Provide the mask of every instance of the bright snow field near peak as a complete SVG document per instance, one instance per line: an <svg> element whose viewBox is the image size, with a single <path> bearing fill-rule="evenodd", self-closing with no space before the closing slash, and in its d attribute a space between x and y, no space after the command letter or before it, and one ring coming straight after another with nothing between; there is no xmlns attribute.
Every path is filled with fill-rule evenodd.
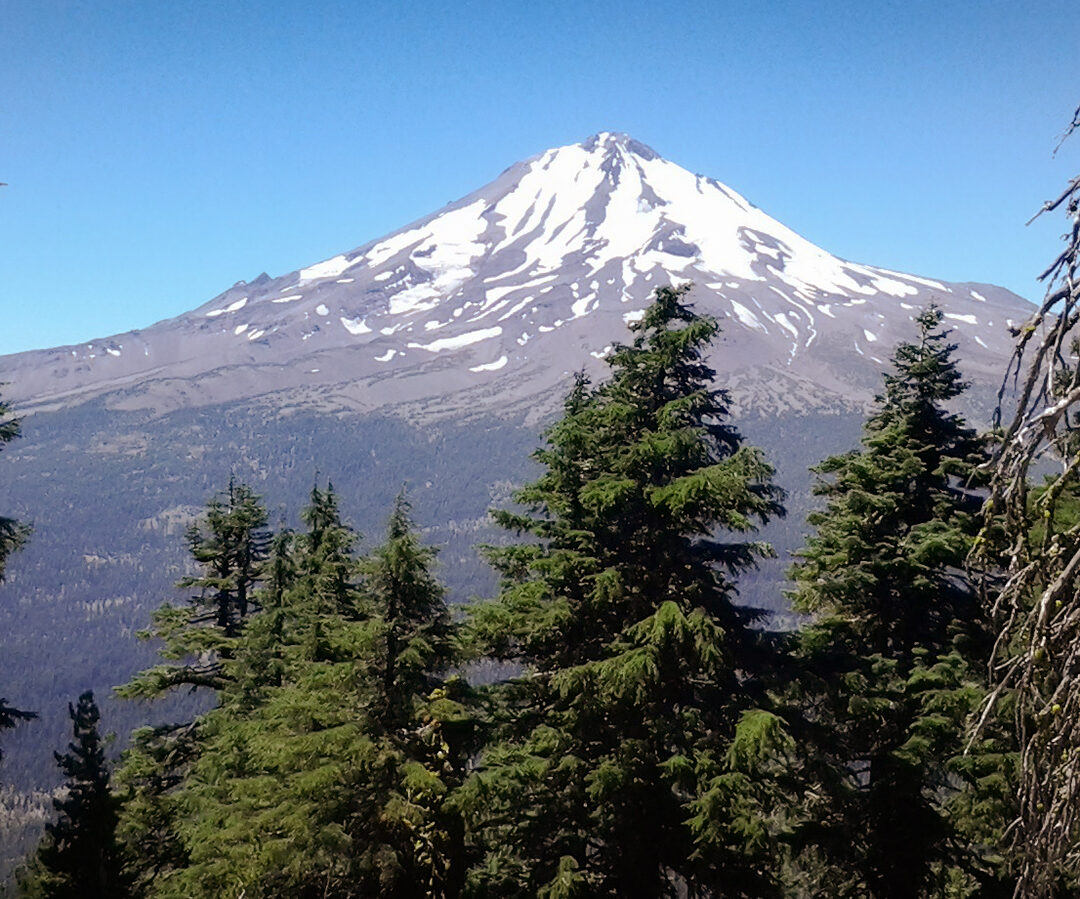
<svg viewBox="0 0 1080 899"><path fill-rule="evenodd" d="M401 398L401 378L393 388L386 375L410 371L409 397L463 391L501 379L514 379L522 392L601 359L660 284L693 282L697 307L722 318L726 337L713 362L720 370L813 382L831 393L866 392L866 377L849 376L847 369L881 365L895 343L912 336L911 318L931 300L944 308L962 346L988 374L1008 349L1008 323L1026 317L1028 305L1007 291L987 285L956 285L844 261L811 243L718 181L685 170L625 135L603 132L579 144L552 149L506 170L498 179L425 219L382 238L285 276L240 283L194 312L132 334L64 349L65 366L54 368L54 388L79 391L117 379L137 385L140 373L175 368L180 376L195 377L238 366L276 366L278 381L290 360L304 358L301 382L348 382L350 391L372 393L376 381L386 398Z"/></svg>

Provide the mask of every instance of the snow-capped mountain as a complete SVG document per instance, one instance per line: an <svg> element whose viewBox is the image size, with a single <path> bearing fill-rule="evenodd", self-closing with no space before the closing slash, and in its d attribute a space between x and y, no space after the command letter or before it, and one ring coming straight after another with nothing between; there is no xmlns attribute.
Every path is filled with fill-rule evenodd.
<svg viewBox="0 0 1080 899"><path fill-rule="evenodd" d="M552 149L506 170L496 180L425 219L363 246L278 278L240 282L198 309L152 327L74 346L0 358L0 376L22 408L55 407L105 393L114 408L161 410L285 393L294 401L364 410L391 407L436 415L497 406L534 408L538 397L551 398L569 371L596 365L661 283L693 281L695 304L723 319L724 337L711 360L742 402L774 411L864 401L879 385L878 370L896 342L912 335L911 316L930 300L942 306L960 344L965 372L975 379L997 377L1011 342L1006 327L1027 317L1028 304L1007 291L984 284L952 284L845 261L803 238L718 181L691 173L623 134L602 132L579 144Z"/></svg>
<svg viewBox="0 0 1080 899"><path fill-rule="evenodd" d="M807 241L716 180L692 174L623 135L604 133L514 165L478 191L392 234L282 277L240 282L195 310L147 328L71 346L0 357L2 392L22 417L23 435L0 456L0 513L34 524L33 540L11 560L0 588L0 655L7 669L25 672L18 700L43 718L5 738L5 772L34 770L69 730L65 703L87 687L102 694L153 662L152 650L133 639L163 599L182 601L174 583L188 570L183 534L213 493L238 476L264 496L274 521L295 521L312 483L334 482L348 520L367 535L379 535L395 496L405 484L428 542L439 545L452 598L489 595L491 576L472 546L495 539L486 511L535 474L528 458L577 369L603 369L602 358L661 283L692 281L696 305L722 319L723 332L710 360L739 405L736 424L776 467L790 515L761 534L780 554L739 587L744 602L783 612L782 582L789 552L802 544L806 509L812 505L808 466L856 444L866 401L881 388L881 368L895 343L914 335L911 315L934 299L953 325L963 374L988 396L998 384L1011 344L1006 325L1029 317L1028 304L999 287L945 283L843 261ZM120 732L146 714L121 711Z"/></svg>

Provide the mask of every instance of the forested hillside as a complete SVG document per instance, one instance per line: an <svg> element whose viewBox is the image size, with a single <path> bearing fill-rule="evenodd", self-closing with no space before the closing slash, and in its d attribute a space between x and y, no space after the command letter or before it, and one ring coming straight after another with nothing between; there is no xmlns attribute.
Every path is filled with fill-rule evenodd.
<svg viewBox="0 0 1080 899"><path fill-rule="evenodd" d="M52 789L57 773L41 760L67 737L67 702L87 687L95 690L107 728L118 733L120 745L150 711L110 700L109 689L152 661L154 648L136 638L160 603L184 598L175 583L192 569L182 537L210 499L234 474L266 498L272 525L300 526L299 513L315 480L334 482L345 518L362 534L361 546L374 547L395 494L405 486L425 540L441 548L437 567L454 605L491 593L496 579L474 546L502 538L487 519L488 508L505 503L514 484L523 484L538 471L529 454L541 443L540 429L507 419L409 424L396 417L333 417L312 412L276 417L257 407L177 411L145 428L135 414L119 414L94 403L68 411L24 418L23 438L9 443L2 460L7 514L34 525L34 537L23 546L0 586L0 623L6 662L2 696L32 698L40 720L8 735L3 782L27 790ZM743 416L738 423L754 444L768 448L792 513L764 531L779 555L745 578L738 589L747 602L790 615L778 589L789 555L801 542L804 513L811 500L803 459L818 459L855 445L860 424L856 415L839 413L828 416ZM60 476L76 459L75 477ZM40 659L63 660L63 664L39 665Z"/></svg>

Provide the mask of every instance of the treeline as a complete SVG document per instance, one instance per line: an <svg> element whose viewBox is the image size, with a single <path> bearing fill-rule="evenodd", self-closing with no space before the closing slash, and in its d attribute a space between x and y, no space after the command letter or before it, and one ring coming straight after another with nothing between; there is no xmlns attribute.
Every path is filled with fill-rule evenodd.
<svg viewBox="0 0 1080 899"><path fill-rule="evenodd" d="M626 345L614 346L605 382L578 379L537 457L543 472L493 518L513 539L485 550L502 581L498 596L457 614L449 608L403 494L392 509L381 547L362 555L330 484L313 488L300 530L271 529L261 498L239 481L214 498L186 541L199 573L180 582L189 600L157 611L147 636L160 640L162 662L119 689L122 696L154 698L175 690L209 691L216 706L192 720L137 732L113 773L102 750L92 694L71 706L74 740L57 759L68 781L42 844L21 873L20 892L32 897L616 897L1011 897L1018 867L1005 831L1017 815L1015 781L1020 751L1007 699L988 706L995 592L1008 562L1008 531L982 514L989 445L946 406L965 389L938 310L922 312L915 341L898 346L858 450L825 460L817 470L821 505L792 571L791 601L807 622L795 632L767 631L760 612L736 603L738 579L772 551L753 534L785 510L765 454L743 442L702 355L719 328L685 303L685 288L660 288ZM1063 896L1080 890L1075 868L1063 864L1048 881ZM495 660L514 675L483 684L474 671ZM1045 534L1072 524L1064 503L1039 525ZM966 563L977 539L983 548L979 572Z"/></svg>

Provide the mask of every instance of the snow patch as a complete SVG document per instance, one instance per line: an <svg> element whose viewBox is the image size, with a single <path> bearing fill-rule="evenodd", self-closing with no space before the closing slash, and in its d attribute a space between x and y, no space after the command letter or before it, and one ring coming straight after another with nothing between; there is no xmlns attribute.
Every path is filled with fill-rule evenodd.
<svg viewBox="0 0 1080 899"><path fill-rule="evenodd" d="M798 330L796 325L790 321L790 320L786 312L780 312L775 314L774 318L776 322L782 326L783 328L791 333L793 337L798 338Z"/></svg>
<svg viewBox="0 0 1080 899"><path fill-rule="evenodd" d="M208 317L215 317L220 315L237 311L245 306L248 300L248 297L244 297L238 300L237 300L225 307L211 311L205 314Z"/></svg>
<svg viewBox="0 0 1080 899"><path fill-rule="evenodd" d="M736 301L732 300L731 303L733 311L741 323L746 326L764 333L768 333L767 329L752 311Z"/></svg>
<svg viewBox="0 0 1080 899"><path fill-rule="evenodd" d="M350 261L342 254L309 267L300 270L299 274L300 282L338 277L349 268L360 262L361 258Z"/></svg>
<svg viewBox="0 0 1080 899"><path fill-rule="evenodd" d="M874 333L867 329L863 329L865 339L869 342L877 342L878 338Z"/></svg>
<svg viewBox="0 0 1080 899"><path fill-rule="evenodd" d="M973 325L978 324L976 316L972 314L967 314L945 313L944 317L950 319Z"/></svg>
<svg viewBox="0 0 1080 899"><path fill-rule="evenodd" d="M301 299L303 295L301 294L295 294L287 296L283 297L275 298L271 301L276 304L292 302Z"/></svg>
<svg viewBox="0 0 1080 899"><path fill-rule="evenodd" d="M413 343L406 344L411 348L423 349L429 352L439 352L443 350L450 350L459 349L501 335L503 330L501 326L496 326L491 328L477 330L453 337L442 338L427 344Z"/></svg>
<svg viewBox="0 0 1080 899"><path fill-rule="evenodd" d="M579 318L594 310L598 304L595 293L591 293L578 299L572 304L571 309L574 318Z"/></svg>
<svg viewBox="0 0 1080 899"><path fill-rule="evenodd" d="M893 278L879 277L872 280L873 286L880 292L899 297L909 296L918 294L918 289L910 284L906 284Z"/></svg>
<svg viewBox="0 0 1080 899"><path fill-rule="evenodd" d="M387 350L382 355L374 357L376 361L383 362L387 362L391 360L397 354L397 350L391 348Z"/></svg>
<svg viewBox="0 0 1080 899"><path fill-rule="evenodd" d="M349 333L355 336L367 333L371 333L372 329L366 325L366 321L363 317L355 319L351 319L343 316L339 318L341 323Z"/></svg>
<svg viewBox="0 0 1080 899"><path fill-rule="evenodd" d="M874 266L873 271L902 278L907 281L924 285L932 288L936 290L943 290L947 292L952 292L950 288L946 287L943 283L929 279L890 270ZM871 267L859 266L859 268L869 269Z"/></svg>
<svg viewBox="0 0 1080 899"><path fill-rule="evenodd" d="M389 315L398 315L420 311L428 311L434 308L439 304L440 294L431 284L420 284L402 290L393 296L389 305Z"/></svg>
<svg viewBox="0 0 1080 899"><path fill-rule="evenodd" d="M508 358L505 354L493 362L478 365L469 368L469 371L474 372L496 371L504 367L508 363Z"/></svg>
<svg viewBox="0 0 1080 899"><path fill-rule="evenodd" d="M320 304L316 307L315 311L318 315L322 316L326 316L330 313L328 307L324 304Z"/></svg>
<svg viewBox="0 0 1080 899"><path fill-rule="evenodd" d="M474 275L469 263L484 252L485 246L479 239L489 225L483 214L487 208L487 200L480 199L469 205L443 213L422 226L395 235L375 246L366 254L369 266L375 267L387 261L398 252L411 247L410 260L418 267L433 277L426 286L426 295L406 298L403 303L415 302L418 306L433 296L445 295ZM401 311L413 311L411 307Z"/></svg>

